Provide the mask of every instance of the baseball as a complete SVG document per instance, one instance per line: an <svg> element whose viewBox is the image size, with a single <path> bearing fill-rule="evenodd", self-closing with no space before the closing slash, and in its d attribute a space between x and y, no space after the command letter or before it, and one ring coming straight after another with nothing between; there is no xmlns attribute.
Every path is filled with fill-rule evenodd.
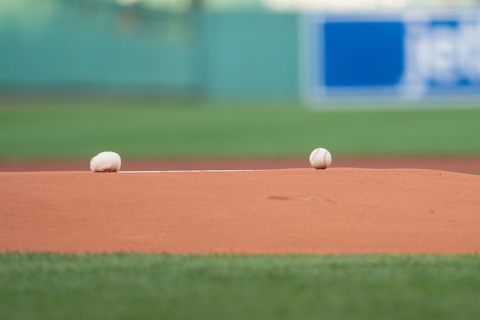
<svg viewBox="0 0 480 320"><path fill-rule="evenodd" d="M121 164L121 159L118 153L107 151L106 152L102 152L92 158L90 162L90 168L92 172L116 172L120 170Z"/></svg>
<svg viewBox="0 0 480 320"><path fill-rule="evenodd" d="M325 169L329 167L331 165L332 161L332 157L330 153L327 149L323 148L319 147L321 148L317 148L311 152L309 159L310 164L313 168L320 169Z"/></svg>

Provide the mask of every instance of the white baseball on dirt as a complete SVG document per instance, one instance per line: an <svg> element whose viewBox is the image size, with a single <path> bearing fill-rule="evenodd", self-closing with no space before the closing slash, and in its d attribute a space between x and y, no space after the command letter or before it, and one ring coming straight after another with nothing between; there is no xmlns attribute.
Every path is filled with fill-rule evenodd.
<svg viewBox="0 0 480 320"><path fill-rule="evenodd" d="M313 150L310 155L309 160L310 164L313 168L320 169L324 169L328 168L331 164L332 162L332 158L331 154L327 149L323 148L320 147Z"/></svg>
<svg viewBox="0 0 480 320"><path fill-rule="evenodd" d="M90 168L92 172L116 172L120 170L121 164L121 159L118 153L109 151L105 151L98 154L91 159L90 164Z"/></svg>

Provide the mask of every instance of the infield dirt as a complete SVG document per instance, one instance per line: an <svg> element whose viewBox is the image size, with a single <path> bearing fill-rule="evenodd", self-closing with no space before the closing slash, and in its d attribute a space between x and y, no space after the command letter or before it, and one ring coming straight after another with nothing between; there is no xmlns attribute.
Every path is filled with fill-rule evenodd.
<svg viewBox="0 0 480 320"><path fill-rule="evenodd" d="M149 252L180 254L196 253L271 254L367 254L378 253L401 254L463 254L480 252L480 176L442 171L405 169L369 169L335 168L326 170L296 169L232 172L93 173L87 172L44 172L0 173L0 252L60 252L64 253Z"/></svg>
<svg viewBox="0 0 480 320"><path fill-rule="evenodd" d="M210 169L277 169L300 168L310 168L307 157L297 158L280 158L273 158L215 159L179 159L135 160L129 159L122 164L122 170L182 170L197 169L201 170ZM335 156L333 164L336 168L347 167L383 169L403 168L414 169L431 169L471 173L480 172L480 156L437 156L413 157L399 156L381 157L377 156L363 157ZM0 172L48 171L89 171L89 164L87 160L54 160L50 159L42 160L9 160L1 159L0 164Z"/></svg>

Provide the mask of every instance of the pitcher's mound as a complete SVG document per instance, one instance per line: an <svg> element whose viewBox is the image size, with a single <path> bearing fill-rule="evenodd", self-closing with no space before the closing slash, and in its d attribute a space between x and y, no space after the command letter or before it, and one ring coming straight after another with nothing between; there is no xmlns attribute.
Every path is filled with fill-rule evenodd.
<svg viewBox="0 0 480 320"><path fill-rule="evenodd" d="M96 174L87 172L27 173L0 173L0 251L41 252L146 252L187 253L284 254L288 253L305 254L423 253L430 254L480 253L480 176L437 171L423 170L330 169L322 171L311 169L277 170L229 172L177 172Z"/></svg>

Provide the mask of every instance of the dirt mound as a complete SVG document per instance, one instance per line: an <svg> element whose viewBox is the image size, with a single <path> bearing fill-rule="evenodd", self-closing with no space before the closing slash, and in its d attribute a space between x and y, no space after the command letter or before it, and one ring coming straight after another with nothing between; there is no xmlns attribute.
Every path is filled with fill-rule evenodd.
<svg viewBox="0 0 480 320"><path fill-rule="evenodd" d="M300 158L264 158L218 159L205 159L141 160L129 159L122 162L122 170L160 170L223 169L275 169L298 168L309 168L308 156ZM473 173L480 173L480 156L449 156L411 157L402 156L380 157L352 157L339 155L334 157L334 164L335 168L346 167L369 168L381 169L394 168L431 169ZM89 159L73 161L65 160L9 160L0 160L0 172L27 171L84 171L89 170Z"/></svg>
<svg viewBox="0 0 480 320"><path fill-rule="evenodd" d="M60 172L0 173L0 251L43 252L161 252L174 253L305 254L424 253L433 254L480 253L480 176L430 170L384 169L379 170L342 168L325 170L299 169L233 172L187 172L96 174L85 172Z"/></svg>

